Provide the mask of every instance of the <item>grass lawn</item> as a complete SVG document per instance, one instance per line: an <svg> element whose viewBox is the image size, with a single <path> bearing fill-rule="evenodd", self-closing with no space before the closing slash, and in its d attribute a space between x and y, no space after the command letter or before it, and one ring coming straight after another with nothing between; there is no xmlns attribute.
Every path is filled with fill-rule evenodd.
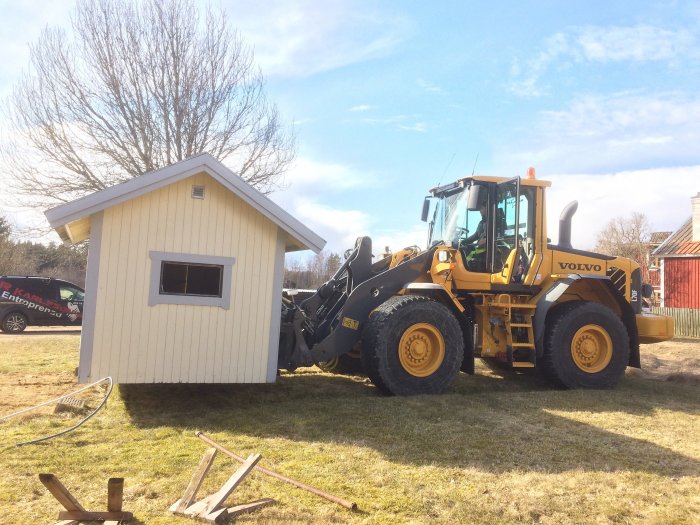
<svg viewBox="0 0 700 525"><path fill-rule="evenodd" d="M383 397L362 377L331 376L312 369L282 375L276 385L136 385L116 387L106 408L77 431L41 444L17 447L12 444L58 431L75 420L41 411L0 423L0 523L55 524L60 506L38 481L39 472L54 472L88 510L106 510L106 479L115 476L125 477L124 510L133 512L137 524L186 524L194 521L169 515L167 509L182 493L207 446L193 435L199 429L239 455L262 453L261 465L358 503L360 512L353 512L255 472L233 493L230 503L242 503L270 496L276 504L237 519L241 523L645 523L700 523L700 343L685 341L643 347L643 361L650 370L629 372L615 391L553 391L537 374L492 370L479 364L476 376L461 375L446 396ZM79 338L76 334L29 332L20 336L0 335L0 416L74 390ZM219 453L200 495L212 492L230 476L238 464Z"/></svg>

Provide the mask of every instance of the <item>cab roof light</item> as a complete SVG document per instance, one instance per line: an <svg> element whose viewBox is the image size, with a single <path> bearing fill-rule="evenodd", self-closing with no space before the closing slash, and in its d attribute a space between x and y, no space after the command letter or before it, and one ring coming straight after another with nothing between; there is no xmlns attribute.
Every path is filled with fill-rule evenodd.
<svg viewBox="0 0 700 525"><path fill-rule="evenodd" d="M532 179L532 180L536 179L536 171L534 167L529 167L527 170L527 179Z"/></svg>

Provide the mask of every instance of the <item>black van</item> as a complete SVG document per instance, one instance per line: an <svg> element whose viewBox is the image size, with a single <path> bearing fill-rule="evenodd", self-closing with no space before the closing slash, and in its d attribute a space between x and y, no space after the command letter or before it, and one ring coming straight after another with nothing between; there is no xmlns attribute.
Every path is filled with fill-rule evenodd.
<svg viewBox="0 0 700 525"><path fill-rule="evenodd" d="M0 328L6 333L18 333L23 331L28 325L55 326L81 325L84 297L84 290L78 286L69 282L53 278L30 276L0 276Z"/></svg>

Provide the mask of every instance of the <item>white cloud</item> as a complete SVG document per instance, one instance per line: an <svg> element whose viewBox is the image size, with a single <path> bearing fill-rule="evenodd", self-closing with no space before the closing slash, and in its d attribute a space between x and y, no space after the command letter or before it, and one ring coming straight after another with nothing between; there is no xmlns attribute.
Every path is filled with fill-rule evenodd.
<svg viewBox="0 0 700 525"><path fill-rule="evenodd" d="M349 167L336 163L325 163L314 160L308 157L298 157L285 176L284 189L275 194L283 196L307 194L311 190L318 190L323 187L323 192L330 193L342 191L359 186L366 187L375 185L378 178L372 172L360 172Z"/></svg>
<svg viewBox="0 0 700 525"><path fill-rule="evenodd" d="M573 200L579 200L578 210L572 221L572 243L576 248L590 249L594 247L597 234L604 228L608 221L616 217L628 217L634 212L641 212L646 215L655 231L674 231L684 223L691 214L690 199L700 191L700 165L685 167L648 169L595 175L586 174L546 175L541 177L552 182L552 187L547 190L548 235L556 244L558 237L558 220L563 207Z"/></svg>
<svg viewBox="0 0 700 525"><path fill-rule="evenodd" d="M365 104L360 104L362 105L357 105L350 108L349 111L352 112L364 112L368 111L373 108L373 106Z"/></svg>
<svg viewBox="0 0 700 525"><path fill-rule="evenodd" d="M700 162L700 151L696 148L700 137L700 96L671 92L650 95L625 92L606 96L584 96L576 98L564 109L542 112L526 133L517 132L504 140L496 156L503 166L533 165L547 172L571 173L612 171L632 167L688 165Z"/></svg>
<svg viewBox="0 0 700 525"><path fill-rule="evenodd" d="M348 248L352 248L357 237L367 234L369 230L370 216L364 212L357 210L335 208L307 198L297 198L293 203L291 213L327 241L326 249L331 252L342 253Z"/></svg>
<svg viewBox="0 0 700 525"><path fill-rule="evenodd" d="M307 76L352 64L384 57L392 53L408 36L411 31L411 25L407 18L399 14L381 11L372 4L361 7L347 0L326 0L322 5L312 0L289 2L278 0L262 2L251 0L241 0L230 9L233 23L239 28L246 41L254 46L256 59L266 75L293 76Z"/></svg>
<svg viewBox="0 0 700 525"><path fill-rule="evenodd" d="M326 249L340 254L346 249L352 247L357 236L366 235L369 227L370 219L366 213L349 207L332 206L327 203L338 200L338 196L359 187L366 188L379 184L380 177L370 172L361 172L337 163L323 163L309 157L299 157L285 176L285 188L270 195L275 202L324 238L328 242Z"/></svg>
<svg viewBox="0 0 700 525"><path fill-rule="evenodd" d="M443 89L435 84L419 77L416 82L419 87L426 91L430 93L443 94Z"/></svg>
<svg viewBox="0 0 700 525"><path fill-rule="evenodd" d="M426 122L417 122L412 124L406 125L399 125L400 129L408 131L412 131L422 133L426 133L428 129Z"/></svg>
<svg viewBox="0 0 700 525"><path fill-rule="evenodd" d="M422 249L425 249L428 235L426 223L418 222L399 229L390 229L374 228L371 232L370 236L372 237L374 255L384 253L386 246L393 252L411 246L418 246Z"/></svg>
<svg viewBox="0 0 700 525"><path fill-rule="evenodd" d="M568 36L563 33L556 33L545 40L543 48L536 57L528 61L525 67L522 67L518 61L514 62L511 67L511 74L514 79L510 86L511 91L520 96L533 97L541 96L544 92L538 84L540 78L545 72L552 62L558 57L567 53L569 49Z"/></svg>
<svg viewBox="0 0 700 525"><path fill-rule="evenodd" d="M580 30L576 39L576 45L586 60L602 62L627 61L641 62L650 61L665 61L672 60L683 54L695 44L693 34L685 30L672 31L647 25L640 25L632 27L597 27L593 26L585 27Z"/></svg>
<svg viewBox="0 0 700 525"><path fill-rule="evenodd" d="M362 123L370 125L381 125L393 127L400 130L424 133L428 131L428 126L427 122L415 120L420 116L410 115L393 115L395 116L383 117L366 117L356 120Z"/></svg>
<svg viewBox="0 0 700 525"><path fill-rule="evenodd" d="M347 249L353 247L357 237L368 235L372 237L375 254L384 251L385 246L390 246L394 250L417 244L424 247L427 237L427 230L425 224L417 221L413 224L402 225L398 228L387 228L384 218L374 213L359 209L361 205L353 197L361 196L361 192L369 187L381 184L381 177L376 173L359 172L349 167L338 164L326 164L307 157L301 157L287 175L287 188L271 195L271 199L328 241L325 250L341 254ZM345 198L351 194L353 198Z"/></svg>
<svg viewBox="0 0 700 525"><path fill-rule="evenodd" d="M541 96L547 92L547 85L541 85L540 80L548 71L556 65L571 63L652 62L665 61L671 63L682 57L688 58L692 51L697 59L698 53L693 51L696 41L692 33L684 29L670 30L646 25L628 26L629 27L612 26L602 27L596 26L574 27L565 32L559 32L545 39L542 48L536 56L526 61L524 65L515 60L511 68L512 82L510 86L511 91L518 95L529 97Z"/></svg>

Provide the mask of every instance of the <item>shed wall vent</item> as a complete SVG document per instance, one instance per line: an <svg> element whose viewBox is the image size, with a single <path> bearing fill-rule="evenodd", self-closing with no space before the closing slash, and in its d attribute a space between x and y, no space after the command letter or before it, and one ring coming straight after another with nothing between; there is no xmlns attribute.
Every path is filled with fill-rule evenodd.
<svg viewBox="0 0 700 525"><path fill-rule="evenodd" d="M192 192L191 194L192 198L197 199L204 199L205 193L205 186L193 185L192 188Z"/></svg>

